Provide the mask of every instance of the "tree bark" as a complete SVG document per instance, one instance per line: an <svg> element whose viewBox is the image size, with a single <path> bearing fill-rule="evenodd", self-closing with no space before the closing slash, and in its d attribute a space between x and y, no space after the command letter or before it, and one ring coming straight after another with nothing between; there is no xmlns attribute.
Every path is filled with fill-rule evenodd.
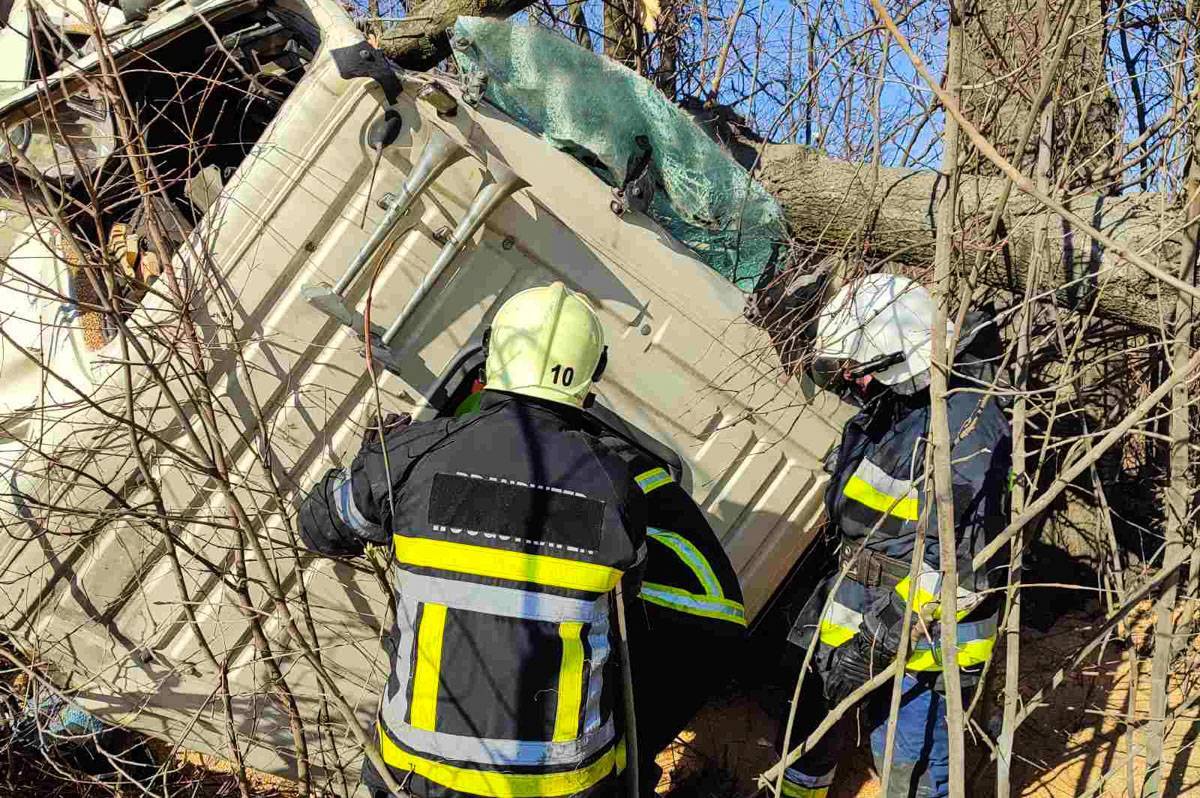
<svg viewBox="0 0 1200 798"><path fill-rule="evenodd" d="M585 49L592 50L593 46L584 8L584 0L569 0L567 9L568 20L574 29L574 36L577 43Z"/></svg>
<svg viewBox="0 0 1200 798"><path fill-rule="evenodd" d="M429 70L451 54L448 30L459 16L489 16L508 17L531 5L531 0L425 0L411 8L408 17L402 22L384 32L380 42L380 48L386 56L402 67L413 70Z"/></svg>
<svg viewBox="0 0 1200 798"><path fill-rule="evenodd" d="M1006 658L1003 700L1002 728L997 747L996 798L1008 798L1011 794L1011 774L1015 737L1015 719L1018 711L1019 697L1023 548L1022 535L1018 534L1011 548L1004 633ZM1029 375L1029 355L1032 318L1036 305L1031 300L1028 285L1020 317L1016 361L1020 366L1014 383L1020 392L1014 402L1012 425L1012 472L1014 477L1010 491L1012 515L1019 515L1025 507L1027 482L1026 426L1029 407L1028 397L1025 393ZM1037 162L1037 179L1042 190L1048 190L1053 129L1053 108L1043 110ZM1046 243L1045 224L1040 224L1035 232L1037 239L1033 252L1034 275Z"/></svg>
<svg viewBox="0 0 1200 798"><path fill-rule="evenodd" d="M664 95L674 101L676 94L678 60L680 40L683 34L679 19L680 8L676 2L664 2L657 25L657 36L659 55L658 69L654 77L655 84Z"/></svg>
<svg viewBox="0 0 1200 798"><path fill-rule="evenodd" d="M632 69L637 69L636 58L638 52L636 22L630 11L630 0L603 0L603 16L604 55Z"/></svg>
<svg viewBox="0 0 1200 798"><path fill-rule="evenodd" d="M759 181L780 201L796 242L818 252L835 252L851 241L863 241L869 258L925 268L934 260L935 211L944 187L936 172L891 168L879 168L877 184L870 166L834 160L801 145L760 145ZM1175 309L1176 291L1147 278L1141 270L1104 251L1100 245L1056 216L1049 217L1048 260L1058 268L1039 272L1038 287L1061 307L1072 309L1099 291L1099 313L1140 327L1158 329ZM1142 193L1113 197L1096 194L1081 195L1066 202L1069 208L1098 228L1172 273L1178 271L1181 225L1163 224L1161 194ZM984 284L1022 293L1033 250L1036 218L1048 213L1036 200L1017 191L1007 202L1001 236L1006 241L1000 257L985 258L980 279ZM1000 178L962 176L959 189L962 212L970 221L966 233L966 248L986 243L980 240L1005 182Z"/></svg>
<svg viewBox="0 0 1200 798"><path fill-rule="evenodd" d="M930 382L930 416L929 443L932 447L933 491L936 509L941 579L940 628L943 679L945 687L949 782L948 791L950 798L964 798L966 781L964 736L965 724L958 656L957 623L957 595L959 587L956 557L957 546L952 488L952 440L949 428L947 396L949 374L953 365L953 350L947 351L947 322L952 318L951 301L954 293L950 287L959 191L959 126L956 118L947 114L943 139L943 169L947 190L938 202L933 284L930 293L936 307L932 328ZM962 18L958 4L951 0L945 90L954 99L958 100L962 55ZM883 17L882 8L876 0L876 11Z"/></svg>
<svg viewBox="0 0 1200 798"><path fill-rule="evenodd" d="M1053 152L1059 157L1070 150L1075 171L1067 177L1066 184L1076 189L1094 184L1094 174L1101 172L1111 156L1120 114L1105 71L1105 12L1103 0L987 0L973 4L966 17L963 80L963 110L1004 157L1029 174L1033 169L1037 151L1032 147L1022 148L1017 133L1033 107L1033 96L1017 76L1034 71L1068 17L1073 19L1074 31L1056 79ZM966 172L983 175L996 175L996 169L977 153L963 166ZM1041 22L1046 18L1052 23L1046 27Z"/></svg>
<svg viewBox="0 0 1200 798"><path fill-rule="evenodd" d="M1168 711L1171 668L1183 640L1176 639L1175 609L1179 593L1179 575L1177 572L1166 584L1155 605L1154 647L1151 665L1150 721L1146 727L1146 775L1142 798L1156 798L1164 793L1164 751L1168 725L1165 721ZM1168 460L1171 478L1165 496L1166 507L1164 557L1184 547L1193 523L1191 512L1196 488L1191 471L1191 390L1184 382L1173 389L1169 425L1170 444ZM1197 256L1200 245L1200 131L1193 129L1184 192L1186 196L1184 240L1180 258L1181 273L1188 282L1194 282ZM1195 319L1193 297L1180 297L1173 318L1175 338L1171 359L1172 369L1181 368L1191 356ZM1191 5L1189 1L1187 17L1191 18Z"/></svg>

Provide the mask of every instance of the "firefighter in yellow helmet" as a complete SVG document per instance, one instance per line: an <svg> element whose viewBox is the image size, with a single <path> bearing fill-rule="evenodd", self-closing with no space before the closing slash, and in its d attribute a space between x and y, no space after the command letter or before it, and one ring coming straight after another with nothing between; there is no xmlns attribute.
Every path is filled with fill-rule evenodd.
<svg viewBox="0 0 1200 798"><path fill-rule="evenodd" d="M382 755L395 777L419 798L454 796L608 796L621 789L625 758L614 590L645 558L645 498L630 466L581 411L593 382L603 374L606 357L601 321L586 298L556 283L516 293L497 311L486 337L486 384L476 414L395 426L366 443L349 468L330 470L301 507L301 532L307 546L325 555L360 555L368 543L392 545L396 601L395 625L390 636L391 672L379 709L377 734ZM378 797L388 795L378 775L367 766L363 777Z"/></svg>
<svg viewBox="0 0 1200 798"><path fill-rule="evenodd" d="M670 471L673 460L663 460L634 435L620 441L605 436L605 447L627 461L646 500L647 544L640 593L626 592L632 697L636 706L637 740L642 795L652 793L662 771L655 763L655 754L670 745L705 701L725 682L737 662L747 623L737 573L705 515ZM487 389L538 391L543 397L584 401L587 394L568 365L556 374L553 366L570 359L550 357L551 366L526 357L529 348L523 328L507 334L504 328L527 315L521 308L525 300L515 297L493 321L486 377ZM476 392L459 404L454 413L460 416L478 412L482 393ZM541 386L539 378L550 368L551 386ZM533 351L546 352L553 349L534 342ZM498 335L507 335L505 350L496 343ZM704 668L687 667L684 663L705 661ZM571 324L574 330L587 331L587 324ZM575 345L564 339L558 346Z"/></svg>

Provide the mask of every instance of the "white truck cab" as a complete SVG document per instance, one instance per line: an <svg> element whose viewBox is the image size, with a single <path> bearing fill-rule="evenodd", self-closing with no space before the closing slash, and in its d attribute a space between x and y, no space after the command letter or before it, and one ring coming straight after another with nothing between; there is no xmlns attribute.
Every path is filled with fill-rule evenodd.
<svg viewBox="0 0 1200 798"><path fill-rule="evenodd" d="M270 688L272 676L249 618L260 626L294 697L315 770L351 773L358 750L269 597L274 584L367 729L388 667L380 646L390 601L372 566L314 558L296 545L294 513L307 488L329 467L349 462L376 407L429 417L448 410L478 364L477 342L499 302L523 288L560 279L599 308L611 353L595 412L664 460L707 513L741 578L749 617L761 613L817 530L826 480L821 465L850 409L779 375L768 337L741 317L746 295L647 214L631 207L615 213L613 188L585 164L447 77L398 72L396 86L345 74L347 53L371 53L362 34L333 0L212 0L163 3L144 24L120 24L105 34L112 62L130 75L150 62L200 74L225 52L264 89L242 108L241 129L216 109L189 135L212 146L190 163L148 133L147 156L168 188L170 247L138 211L145 188L102 143L69 169L55 161L58 129L46 116L84 94L73 113L98 117L121 113L89 93L104 65L94 46L0 100L0 122L10 134L11 185L2 207L0 388L0 630L51 668L57 682L93 713L194 748L228 756L225 701L250 766L278 773L295 773L293 724ZM78 196L90 173L126 188L93 223L51 198ZM124 332L94 321L105 292L123 306ZM125 274L100 280L79 262L92 257ZM202 466L219 450L224 476ZM193 87L181 76L168 83L182 97ZM221 80L244 80L237 70L220 66ZM190 309L191 333L180 317L181 296Z"/></svg>

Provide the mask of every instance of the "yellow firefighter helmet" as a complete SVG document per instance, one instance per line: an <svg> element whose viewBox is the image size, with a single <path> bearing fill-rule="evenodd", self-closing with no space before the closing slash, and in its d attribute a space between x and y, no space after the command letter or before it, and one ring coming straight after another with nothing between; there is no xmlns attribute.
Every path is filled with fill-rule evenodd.
<svg viewBox="0 0 1200 798"><path fill-rule="evenodd" d="M600 378L606 364L607 356L602 325L591 303L581 295L570 290L560 281L549 285L524 290L509 298L498 310L487 333L485 375L487 388L558 402L576 407L583 406L593 383Z"/></svg>

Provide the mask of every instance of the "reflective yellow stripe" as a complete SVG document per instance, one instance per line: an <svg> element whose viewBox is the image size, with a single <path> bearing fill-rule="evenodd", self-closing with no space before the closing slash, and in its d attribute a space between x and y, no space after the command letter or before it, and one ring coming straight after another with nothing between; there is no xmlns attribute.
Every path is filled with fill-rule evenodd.
<svg viewBox="0 0 1200 798"><path fill-rule="evenodd" d="M651 469L636 476L635 478L644 493L648 493L662 486L673 482L674 480L665 469L659 467Z"/></svg>
<svg viewBox="0 0 1200 798"><path fill-rule="evenodd" d="M613 589L620 581L622 572L611 567L541 555L537 555L445 541L394 535L396 558L400 563L455 572L590 592L605 592Z"/></svg>
<svg viewBox="0 0 1200 798"><path fill-rule="evenodd" d="M719 581L707 560L695 545L678 533L651 527L647 527L647 533L650 538L671 549L692 572L705 590L706 595L718 598L724 598L724 593Z"/></svg>
<svg viewBox="0 0 1200 798"><path fill-rule="evenodd" d="M745 610L742 604L723 597L716 597L691 593L676 587L652 582L644 582L639 595L642 599L667 608L697 616L730 621L745 626Z"/></svg>
<svg viewBox="0 0 1200 798"><path fill-rule="evenodd" d="M833 599L822 614L818 632L820 643L835 648L845 644L858 632L863 620L862 614L856 610Z"/></svg>
<svg viewBox="0 0 1200 798"><path fill-rule="evenodd" d="M914 609L918 614L927 603L935 605L930 617L937 621L941 617L940 606L940 599L918 584ZM906 576L896 585L895 590L904 602L908 602L910 579ZM956 617L960 620L970 613L974 606L956 611Z"/></svg>
<svg viewBox="0 0 1200 798"><path fill-rule="evenodd" d="M880 491L859 476L853 475L847 482L842 493L847 497L881 513L888 514L905 520L912 521L918 520L918 499L914 496L903 498L891 496Z"/></svg>
<svg viewBox="0 0 1200 798"><path fill-rule="evenodd" d="M782 790L783 794L797 798L824 798L833 783L837 765L821 775L813 775L802 772L793 766L785 769Z"/></svg>
<svg viewBox="0 0 1200 798"><path fill-rule="evenodd" d="M970 667L983 664L990 658L995 644L995 637L969 641L959 645L957 655L959 667ZM906 669L914 671L934 671L941 670L942 665L940 647L936 649L926 649L915 652L906 663Z"/></svg>
<svg viewBox="0 0 1200 798"><path fill-rule="evenodd" d="M957 657L960 667L969 667L983 664L989 660L993 652L995 641L995 637L986 639L971 641L959 648Z"/></svg>
<svg viewBox="0 0 1200 798"><path fill-rule="evenodd" d="M781 794L790 798L825 798L829 791L830 787L806 787L796 784L790 782L785 779L782 786Z"/></svg>
<svg viewBox="0 0 1200 798"><path fill-rule="evenodd" d="M915 598L914 611L919 613L926 604L934 603L938 603L938 598L918 584L915 594ZM902 600L907 603L910 593L910 578L906 576L896 584L895 590Z"/></svg>
<svg viewBox="0 0 1200 798"><path fill-rule="evenodd" d="M427 603L423 605L418 634L410 723L416 728L431 731L435 729L438 693L440 680L440 668L447 606Z"/></svg>
<svg viewBox="0 0 1200 798"><path fill-rule="evenodd" d="M583 624L579 622L565 622L559 625L559 631L563 644L563 651L558 684L558 697L554 732L552 740L558 742L574 740L579 736L579 719L582 697L584 652L581 637Z"/></svg>
<svg viewBox="0 0 1200 798"><path fill-rule="evenodd" d="M490 798L553 798L584 791L594 786L611 773L623 771L625 763L625 752L623 740L593 763L579 770L542 774L515 774L459 767L413 755L395 745L381 726L379 732L382 758L389 766L403 772L411 771L448 789Z"/></svg>
<svg viewBox="0 0 1200 798"><path fill-rule="evenodd" d="M834 648L839 647L849 641L857 633L857 629L851 628L826 620L822 619L820 623L819 632L819 640L823 644Z"/></svg>

